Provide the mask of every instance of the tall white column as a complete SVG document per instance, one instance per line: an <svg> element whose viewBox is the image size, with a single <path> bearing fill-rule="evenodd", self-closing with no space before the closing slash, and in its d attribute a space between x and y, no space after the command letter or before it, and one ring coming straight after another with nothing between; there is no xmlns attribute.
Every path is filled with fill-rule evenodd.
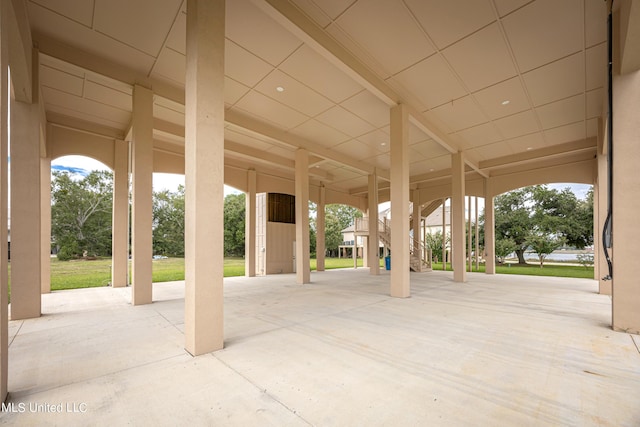
<svg viewBox="0 0 640 427"><path fill-rule="evenodd" d="M421 207L420 194L419 190L413 190L413 213L412 211L413 227L414 253L418 259L422 260L422 242L420 230L421 218ZM418 271L422 271L422 263L421 261L418 267Z"/></svg>
<svg viewBox="0 0 640 427"><path fill-rule="evenodd" d="M598 208L597 222L594 216L594 223L598 223L596 232L599 244L594 246L594 249L599 252L598 263L599 274L597 278L599 282L599 294L612 295L612 281L602 279L609 274L609 269L603 250L605 242L601 238L607 216L608 198L608 177L607 154L598 153L597 159L598 169L597 193L598 197L596 199L594 193L594 209ZM612 252L611 248L609 248L610 257Z"/></svg>
<svg viewBox="0 0 640 427"><path fill-rule="evenodd" d="M465 225L465 172L464 153L459 152L451 155L452 159L452 186L451 209L452 213L451 234L451 240L453 256L452 265L454 272L454 282L466 282L466 270L465 266L466 262Z"/></svg>
<svg viewBox="0 0 640 427"><path fill-rule="evenodd" d="M325 237L325 216L326 194L326 188L322 183L319 190L319 201L317 206L316 227L316 272L325 271L325 254L326 250Z"/></svg>
<svg viewBox="0 0 640 427"><path fill-rule="evenodd" d="M148 304L152 302L152 185L153 161L153 92L148 89L136 84L133 94L132 145L132 305Z"/></svg>
<svg viewBox="0 0 640 427"><path fill-rule="evenodd" d="M370 275L380 275L379 245L379 234L378 221L379 223L378 207L379 203L378 198L378 183L377 174L375 173L368 175L368 241L369 249L368 253L369 261L369 267Z"/></svg>
<svg viewBox="0 0 640 427"><path fill-rule="evenodd" d="M310 254L309 231L309 211L308 207L309 199L309 176L308 172L309 166L308 151L301 149L296 150L295 165L295 206L296 228L296 280L298 284L303 284L310 283Z"/></svg>
<svg viewBox="0 0 640 427"><path fill-rule="evenodd" d="M223 290L224 232L223 223L224 173L224 76L225 0L187 0L187 49L185 98L186 102L185 129L186 210L185 261L185 328L186 350L194 356L222 349L224 344L223 311L224 305Z"/></svg>
<svg viewBox="0 0 640 427"><path fill-rule="evenodd" d="M248 190L245 194L245 276L250 277L255 277L256 273L256 170L249 170L247 173L247 183Z"/></svg>
<svg viewBox="0 0 640 427"><path fill-rule="evenodd" d="M129 147L126 141L118 140L114 140L114 165L113 192L112 221L112 259L111 282L113 287L123 287L127 286L129 242L129 196L128 161Z"/></svg>
<svg viewBox="0 0 640 427"><path fill-rule="evenodd" d="M495 274L495 214L494 197L491 185L491 178L485 178L484 182L485 206L484 210L485 214L484 230L485 262L485 274Z"/></svg>
<svg viewBox="0 0 640 427"><path fill-rule="evenodd" d="M443 270L446 271L447 267L447 261L446 250L447 252L446 244L447 240L446 235L447 234L446 227L446 197L442 202L442 256Z"/></svg>
<svg viewBox="0 0 640 427"><path fill-rule="evenodd" d="M479 271L479 267L480 253L479 249L480 245L479 238L479 222L478 201L478 197L474 195L475 205L475 259L476 271Z"/></svg>
<svg viewBox="0 0 640 427"><path fill-rule="evenodd" d="M409 128L408 114L404 106L401 104L392 108L390 113L391 139L390 155L391 165L390 177L391 207L391 249L392 253L390 294L394 297L400 297L404 298L410 296L410 276L409 272L410 260L409 233L409 150L408 146Z"/></svg>
<svg viewBox="0 0 640 427"><path fill-rule="evenodd" d="M50 275L51 269L51 212L51 158L40 158L40 187L41 209L41 231L40 243L41 265L41 293L51 293L51 279Z"/></svg>
<svg viewBox="0 0 640 427"><path fill-rule="evenodd" d="M471 196L467 196L468 211L467 234L467 243L468 265L468 271L471 272L472 270L472 257L471 255L473 250L472 247L472 226L471 222L472 218L472 207Z"/></svg>

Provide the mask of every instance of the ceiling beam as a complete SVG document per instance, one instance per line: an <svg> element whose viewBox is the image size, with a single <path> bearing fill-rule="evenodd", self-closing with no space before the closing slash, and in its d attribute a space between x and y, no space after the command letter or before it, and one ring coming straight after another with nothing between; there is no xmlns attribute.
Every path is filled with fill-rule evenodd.
<svg viewBox="0 0 640 427"><path fill-rule="evenodd" d="M81 131L82 132L106 138L113 139L124 140L124 134L121 130L98 124L97 124L62 114L49 111L46 114L47 122L58 125L58 126Z"/></svg>

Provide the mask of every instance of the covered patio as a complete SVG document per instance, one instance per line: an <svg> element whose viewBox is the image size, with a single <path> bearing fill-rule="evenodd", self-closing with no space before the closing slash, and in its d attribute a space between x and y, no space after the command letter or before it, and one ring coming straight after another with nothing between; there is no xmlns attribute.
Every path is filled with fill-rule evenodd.
<svg viewBox="0 0 640 427"><path fill-rule="evenodd" d="M135 307L129 303L131 288L96 288L44 294L41 318L10 321L9 407L24 404L25 413L7 412L0 415L0 423L79 425L83 424L110 425L135 424L174 425L194 422L212 425L579 425L628 426L640 424L637 396L640 386L639 337L610 330L611 298L598 293L598 282L591 280L501 275L469 274L467 284L455 283L449 273L411 274L412 297L404 300L388 296L388 272L372 278L367 269L312 272L312 284L298 285L293 275L225 279L225 349L194 359L184 349L184 282L154 283L154 304Z"/></svg>

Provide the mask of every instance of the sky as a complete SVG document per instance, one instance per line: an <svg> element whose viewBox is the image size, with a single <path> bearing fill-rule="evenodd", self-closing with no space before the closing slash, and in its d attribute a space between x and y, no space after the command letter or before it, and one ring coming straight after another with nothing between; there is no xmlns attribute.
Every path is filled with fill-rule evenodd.
<svg viewBox="0 0 640 427"><path fill-rule="evenodd" d="M92 170L109 170L109 168L100 162L84 156L65 156L52 161L52 170L67 170L74 173L84 174L88 173ZM153 191L159 191L168 190L173 191L177 190L178 185L184 185L184 176L177 174L153 173ZM579 199L585 199L587 192L591 189L592 185L580 184L558 183L556 184L548 184L548 188L560 190L569 187ZM241 192L231 187L225 185L225 196L228 194L236 194Z"/></svg>

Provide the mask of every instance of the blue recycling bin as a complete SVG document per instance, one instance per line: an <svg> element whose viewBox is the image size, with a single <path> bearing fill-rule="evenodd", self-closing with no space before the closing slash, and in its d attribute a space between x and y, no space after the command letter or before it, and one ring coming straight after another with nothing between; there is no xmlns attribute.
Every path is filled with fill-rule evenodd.
<svg viewBox="0 0 640 427"><path fill-rule="evenodd" d="M391 268L391 258L390 256L386 256L385 259L385 267L388 272Z"/></svg>

